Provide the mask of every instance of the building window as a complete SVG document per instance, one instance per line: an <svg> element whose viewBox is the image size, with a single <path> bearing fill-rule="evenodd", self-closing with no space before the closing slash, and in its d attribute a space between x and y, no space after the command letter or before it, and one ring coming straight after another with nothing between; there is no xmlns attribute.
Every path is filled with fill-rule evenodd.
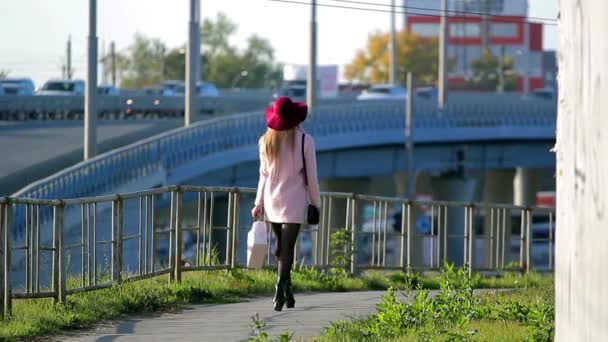
<svg viewBox="0 0 608 342"><path fill-rule="evenodd" d="M472 11L484 13L486 12L491 13L501 13L504 9L504 0L464 0L463 4L464 2L465 11Z"/></svg>
<svg viewBox="0 0 608 342"><path fill-rule="evenodd" d="M514 38L518 37L518 25L514 23L491 23L491 36L501 38Z"/></svg>
<svg viewBox="0 0 608 342"><path fill-rule="evenodd" d="M439 24L433 23L413 23L412 22L411 29L413 33L422 37L437 37L439 34Z"/></svg>
<svg viewBox="0 0 608 342"><path fill-rule="evenodd" d="M476 38L480 37L480 25L477 23L452 23L449 25L450 31L450 36L454 38Z"/></svg>

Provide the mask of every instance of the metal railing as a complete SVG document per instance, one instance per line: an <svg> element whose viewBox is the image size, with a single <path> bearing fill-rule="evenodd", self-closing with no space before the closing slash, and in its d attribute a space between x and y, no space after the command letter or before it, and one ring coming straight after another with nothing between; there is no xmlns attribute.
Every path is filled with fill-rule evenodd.
<svg viewBox="0 0 608 342"><path fill-rule="evenodd" d="M0 279L4 318L10 318L13 299L50 297L57 303L65 302L67 295L109 287L120 282L133 281L167 274L170 282L181 280L184 271L246 267L246 237L251 221L249 211L253 204L256 189L194 186L173 186L126 194L85 198L50 200L8 197L0 199L0 218L1 246ZM296 264L322 268L340 267L354 273L367 269L401 270L406 271L438 269L444 260L468 266L471 271L494 270L514 270L524 272L537 268L538 251L548 248L549 254L542 270L553 270L554 209L493 204L432 201L412 201L408 199L343 193L322 193L321 224L302 230L296 247ZM541 239L536 235L532 217L547 217L549 234ZM15 226L23 227L25 239L18 244L13 233ZM428 231L420 231L417 221L426 216L430 227ZM273 264L271 235L268 246L268 265ZM50 211L52 220L46 222L40 218L43 211ZM15 219L17 211L25 211L19 223ZM11 260L21 260L15 265Z"/></svg>
<svg viewBox="0 0 608 342"><path fill-rule="evenodd" d="M139 177L144 177L160 170L168 172L180 166L214 153L255 145L265 127L261 111L212 119L197 123L189 127L173 130L112 151L76 165L28 186L13 195L17 197L40 198L59 198L80 197L113 191L116 187ZM520 135L532 140L528 131L539 135L539 128L554 135L555 119L554 105L545 103L527 104L517 104L501 107L487 107L476 105L449 105L444 112L438 112L435 104L428 102L416 102L414 124L416 131L414 138L427 132L439 141L449 132L466 129L466 136L472 140L487 138L496 135L497 130L512 128L512 139L518 139ZM367 133L374 139L394 136L385 133L397 133L397 140L392 143L400 143L404 120L403 107L394 101L372 101L364 103L355 103L347 105L320 106L307 125L307 129L318 138ZM370 140L370 144L379 142ZM510 138L502 135L501 139Z"/></svg>
<svg viewBox="0 0 608 342"><path fill-rule="evenodd" d="M82 120L84 111L84 96L0 96L0 120ZM133 94L126 93L119 95L100 95L98 101L98 114L101 119L161 118L176 117L183 117L184 109L184 96L165 96ZM230 114L263 109L273 100L272 92L263 90L244 90L240 91L222 91L218 97L200 97L197 102L197 109L200 114ZM488 113L503 107L512 112L516 107L524 107L553 106L554 115L556 110L555 101L534 98L522 101L519 93L506 93L500 94L490 93L454 92L450 98L450 106L454 108L464 106L475 112ZM346 95L333 98L327 98L319 99L319 105L339 105L357 103L356 99L351 96ZM436 107L435 100L416 97L416 101L430 104ZM305 101L304 97L295 99Z"/></svg>
<svg viewBox="0 0 608 342"><path fill-rule="evenodd" d="M84 113L84 96L0 96L0 121L51 120L82 120ZM167 118L184 117L184 96L163 96L132 94L124 94L122 95L100 95L98 101L98 115L100 119ZM262 109L269 105L273 99L271 94L264 92L228 92L216 97L200 97L197 101L197 111L199 115L212 114L229 114ZM353 98L345 98L340 97L333 99L324 99L319 102L325 104L338 104L352 102Z"/></svg>

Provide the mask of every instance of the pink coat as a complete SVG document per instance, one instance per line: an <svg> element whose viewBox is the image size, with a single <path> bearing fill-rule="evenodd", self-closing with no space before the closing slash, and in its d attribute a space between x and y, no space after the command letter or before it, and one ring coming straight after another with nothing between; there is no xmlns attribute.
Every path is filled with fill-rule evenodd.
<svg viewBox="0 0 608 342"><path fill-rule="evenodd" d="M259 154L260 158L259 180L255 202L256 206L263 207L267 221L278 223L306 223L307 208L310 203L320 208L320 195L317 175L316 152L315 144L312 136L305 134L305 148L304 152L307 166L308 186L305 185L301 149L303 129L297 127L295 131L293 150L286 144L280 147L278 162L269 163L261 149Z"/></svg>

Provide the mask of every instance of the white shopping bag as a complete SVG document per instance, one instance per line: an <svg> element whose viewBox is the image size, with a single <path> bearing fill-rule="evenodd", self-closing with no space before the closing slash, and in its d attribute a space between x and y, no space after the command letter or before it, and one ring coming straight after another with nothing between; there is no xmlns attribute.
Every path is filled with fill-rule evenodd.
<svg viewBox="0 0 608 342"><path fill-rule="evenodd" d="M247 243L247 268L254 268L258 269L263 267L267 249L267 243L268 236L266 223L262 221L255 221L253 224L251 229L248 234Z"/></svg>

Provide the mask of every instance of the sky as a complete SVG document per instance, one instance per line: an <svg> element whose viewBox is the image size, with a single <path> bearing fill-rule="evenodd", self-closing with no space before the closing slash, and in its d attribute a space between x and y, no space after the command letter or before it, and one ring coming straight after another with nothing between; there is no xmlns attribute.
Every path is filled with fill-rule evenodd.
<svg viewBox="0 0 608 342"><path fill-rule="evenodd" d="M0 11L2 18L0 25L0 70L9 69L11 77L32 77L38 87L48 79L60 77L68 36L72 36L73 64L76 78L84 78L86 71L86 37L88 33L88 0L0 0ZM223 12L239 26L232 42L240 47L244 47L247 37L254 33L269 40L275 49L277 61L284 63L307 64L310 6L264 0L201 0L201 18L214 18L218 12ZM187 39L189 0L98 0L98 35L100 44L107 45L114 40L119 51L130 45L136 33L163 40L170 48L183 45ZM351 60L357 49L365 47L368 34L377 30L389 30L389 13L318 7L318 63L344 65ZM529 0L529 17L557 18L558 0ZM544 49L555 49L557 45L557 26L544 26ZM389 4L390 0L365 0L380 4ZM328 0L319 0L319 4L332 3ZM403 21L398 16L397 25ZM297 0L305 3L309 0Z"/></svg>

